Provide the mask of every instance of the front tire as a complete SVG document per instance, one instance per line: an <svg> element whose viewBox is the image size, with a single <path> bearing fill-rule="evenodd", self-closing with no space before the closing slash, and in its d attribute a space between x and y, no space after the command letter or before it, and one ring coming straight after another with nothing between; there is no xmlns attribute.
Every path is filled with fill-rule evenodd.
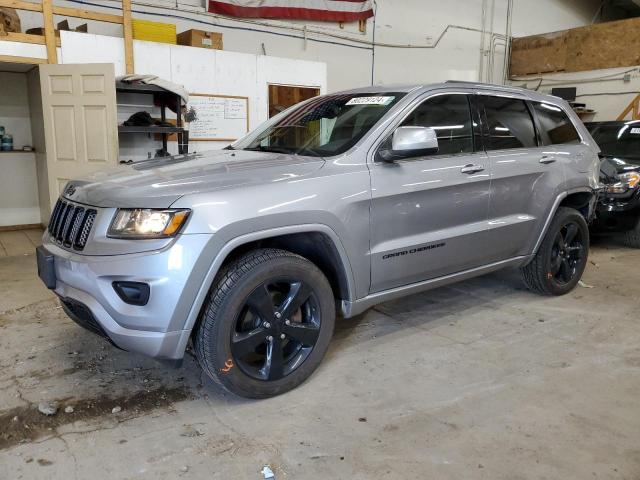
<svg viewBox="0 0 640 480"><path fill-rule="evenodd" d="M640 249L640 218L633 229L626 232L624 234L623 240L626 246L633 248Z"/></svg>
<svg viewBox="0 0 640 480"><path fill-rule="evenodd" d="M196 355L202 368L214 381L233 393L248 398L267 398L287 392L304 382L320 364L329 346L335 323L335 305L332 289L323 273L311 262L290 252L274 249L261 249L250 252L229 264L216 280L195 336L194 343Z"/></svg>
<svg viewBox="0 0 640 480"><path fill-rule="evenodd" d="M579 212L571 208L560 207L557 212L541 245L533 260L527 265L521 269L524 282L530 290L543 295L558 296L566 294L573 290L581 279L587 264L589 248L589 230L585 219Z"/></svg>

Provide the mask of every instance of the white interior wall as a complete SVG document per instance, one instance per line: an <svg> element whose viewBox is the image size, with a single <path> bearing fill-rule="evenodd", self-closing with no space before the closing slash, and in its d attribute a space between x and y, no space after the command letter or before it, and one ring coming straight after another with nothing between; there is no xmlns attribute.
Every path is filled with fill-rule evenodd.
<svg viewBox="0 0 640 480"><path fill-rule="evenodd" d="M477 80L480 60L480 30L482 26L482 0L376 0L377 11L375 33L372 20L368 20L366 33L360 33L355 22L341 29L336 23L231 19L204 13L205 0L134 0L134 18L176 23L178 32L193 28L223 32L225 50L260 55L265 51L270 56L323 62L327 64L328 90L332 91L371 84L373 56L371 44L374 38L377 44L414 45L422 48L392 48L381 46L375 47L375 69L372 82L376 84L431 82L447 79ZM600 4L600 0L514 0L513 36L522 36L576 27L591 23ZM117 10L120 1L104 0L85 0L81 1L55 0L56 5L85 8L90 4L103 6L103 10L113 14ZM494 32L505 34L507 0L495 0ZM89 32L106 35L121 35L121 26L95 22L89 22ZM21 11L24 28L41 25L41 15ZM494 79L502 79L503 51L501 47L495 63ZM435 42L450 24L478 31L450 28L435 48ZM72 28L85 21L78 19L69 19ZM489 12L494 0L486 0ZM100 49L91 52L100 57Z"/></svg>
<svg viewBox="0 0 640 480"><path fill-rule="evenodd" d="M2 172L0 176L0 226L40 223L40 216L37 187L35 154L31 152L0 152L0 168ZM33 145L27 84L27 73L0 72L0 126L4 126L7 133L13 135L15 150L27 145Z"/></svg>
<svg viewBox="0 0 640 480"><path fill-rule="evenodd" d="M412 82L423 83L448 80L479 81L480 51L483 0L451 0L444 2L437 0L379 0L375 42L385 44L430 46L434 48L398 48L376 47L375 83L383 84ZM512 34L517 37L576 27L590 23L599 6L599 0L514 0ZM486 28L489 33L493 22L493 32L504 36L507 28L507 0L486 0L487 15ZM494 83L502 83L505 47L499 46L496 50L493 75ZM490 40L488 34L485 49L489 50ZM485 69L488 65L488 56L485 56ZM492 10L494 14L492 22L491 15Z"/></svg>
<svg viewBox="0 0 640 480"><path fill-rule="evenodd" d="M46 58L46 47L43 45L30 44L0 40L0 55L36 58ZM26 14L25 12L19 12Z"/></svg>
<svg viewBox="0 0 640 480"><path fill-rule="evenodd" d="M31 152L16 152L14 153L0 153L0 167L3 173L0 177L0 226L10 226L28 224L39 224L41 221L38 197L35 153Z"/></svg>

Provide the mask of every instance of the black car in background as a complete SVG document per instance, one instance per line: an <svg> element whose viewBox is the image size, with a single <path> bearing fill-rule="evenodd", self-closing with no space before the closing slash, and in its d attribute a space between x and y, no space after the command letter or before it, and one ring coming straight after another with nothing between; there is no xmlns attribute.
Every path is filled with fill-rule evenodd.
<svg viewBox="0 0 640 480"><path fill-rule="evenodd" d="M605 187L598 204L596 215L592 228L596 233L622 233L626 244L634 248L640 248L640 121L612 121L586 123L587 128L601 149L601 181Z"/></svg>

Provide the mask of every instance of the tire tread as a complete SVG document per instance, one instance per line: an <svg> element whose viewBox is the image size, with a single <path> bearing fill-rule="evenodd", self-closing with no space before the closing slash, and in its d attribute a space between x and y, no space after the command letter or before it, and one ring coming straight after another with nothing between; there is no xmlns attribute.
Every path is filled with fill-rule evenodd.
<svg viewBox="0 0 640 480"><path fill-rule="evenodd" d="M623 240L624 244L628 247L638 249L640 248L640 219L635 227L631 230L624 233Z"/></svg>
<svg viewBox="0 0 640 480"><path fill-rule="evenodd" d="M545 264L545 257L544 252L551 247L551 243L555 240L554 232L558 229L558 224L564 221L566 217L574 215L581 215L577 210L567 207L560 207L556 213L552 221L540 247L531 262L525 266L521 268L521 272L523 280L528 289L541 295L550 296L559 295L553 290L552 286L547 277L548 273ZM587 242L587 256L588 254L588 240Z"/></svg>
<svg viewBox="0 0 640 480"><path fill-rule="evenodd" d="M230 262L221 269L213 283L208 299L194 338L194 349L198 362L209 378L226 390L230 390L221 379L215 367L225 360L218 357L217 343L213 337L216 331L215 324L220 316L225 314L222 306L227 296L242 279L254 269L265 263L278 259L286 258L312 265L307 259L285 250L270 248L264 248L251 251ZM264 398L251 392L243 391L242 396L254 398Z"/></svg>

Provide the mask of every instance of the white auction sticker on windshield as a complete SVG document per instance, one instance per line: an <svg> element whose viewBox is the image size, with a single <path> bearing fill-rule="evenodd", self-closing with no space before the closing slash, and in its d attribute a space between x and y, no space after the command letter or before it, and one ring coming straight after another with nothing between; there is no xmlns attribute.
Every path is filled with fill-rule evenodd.
<svg viewBox="0 0 640 480"><path fill-rule="evenodd" d="M345 104L348 106L363 105L389 105L396 98L393 96L374 96L370 97L363 97L353 98Z"/></svg>
<svg viewBox="0 0 640 480"><path fill-rule="evenodd" d="M640 128L632 128L630 132L632 134L636 134L640 135Z"/></svg>

